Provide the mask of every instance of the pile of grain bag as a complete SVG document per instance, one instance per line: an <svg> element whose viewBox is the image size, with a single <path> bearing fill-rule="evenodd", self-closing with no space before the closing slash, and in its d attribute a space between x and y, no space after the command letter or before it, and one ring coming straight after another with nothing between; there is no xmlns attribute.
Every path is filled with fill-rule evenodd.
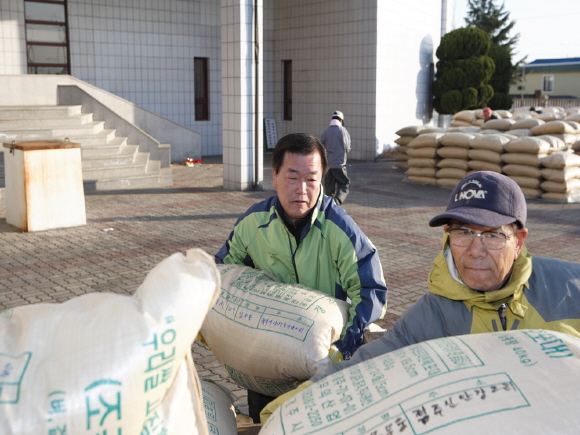
<svg viewBox="0 0 580 435"><path fill-rule="evenodd" d="M188 250L187 255L173 254L152 269L133 297L104 293L87 294L60 304L35 304L13 308L0 313L0 365L2 372L0 383L0 434L72 434L76 435L115 434L209 434L200 382L194 367L190 350L207 312L218 296L220 278L213 259L201 250Z"/></svg>
<svg viewBox="0 0 580 435"><path fill-rule="evenodd" d="M436 174L436 184L445 187L454 187L460 180L466 176L469 169L468 162L469 142L476 137L474 134L461 132L448 132L441 136L439 140L440 148L437 149L437 154L440 159L436 164L438 168Z"/></svg>
<svg viewBox="0 0 580 435"><path fill-rule="evenodd" d="M557 152L542 158L541 161L542 168L541 173L543 180L540 186L543 191L541 195L542 199L569 202L580 202L580 156L569 152Z"/></svg>
<svg viewBox="0 0 580 435"><path fill-rule="evenodd" d="M399 137L394 141L398 145L397 150L397 154L395 155L396 163L397 168L407 170L409 157L407 153L408 149L408 144L414 139L418 136L421 131L428 127L422 126L410 126L399 129L396 133Z"/></svg>
<svg viewBox="0 0 580 435"><path fill-rule="evenodd" d="M406 172L407 178L410 182L425 184L436 184L437 164L440 158L437 153L439 146L439 140L443 135L443 133L437 132L429 132L420 134L411 141L408 145L407 153L409 157L408 162L408 168Z"/></svg>

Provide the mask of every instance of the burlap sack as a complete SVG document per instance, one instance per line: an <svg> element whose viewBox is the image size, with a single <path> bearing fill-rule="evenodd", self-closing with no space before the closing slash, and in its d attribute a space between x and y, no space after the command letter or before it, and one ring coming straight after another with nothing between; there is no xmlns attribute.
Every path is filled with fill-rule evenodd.
<svg viewBox="0 0 580 435"><path fill-rule="evenodd" d="M412 158L425 158L434 159L437 155L437 148L433 147L412 148L410 146L407 150L407 155L411 157Z"/></svg>
<svg viewBox="0 0 580 435"><path fill-rule="evenodd" d="M486 161L491 163L498 164L498 165L502 163L502 153L500 153L493 151L482 149L470 149L468 155L469 159L473 160L477 160Z"/></svg>
<svg viewBox="0 0 580 435"><path fill-rule="evenodd" d="M408 161L409 167L436 167L436 163L437 163L436 159L420 158L410 158Z"/></svg>
<svg viewBox="0 0 580 435"><path fill-rule="evenodd" d="M522 176L534 178L540 178L541 176L540 168L531 166L516 164L507 164L502 167L502 172L508 176L513 175L518 176Z"/></svg>
<svg viewBox="0 0 580 435"><path fill-rule="evenodd" d="M421 134L415 138L408 144L409 148L433 147L439 147L439 139L444 133L424 133L426 134Z"/></svg>
<svg viewBox="0 0 580 435"><path fill-rule="evenodd" d="M540 125L530 128L534 135L565 134L572 134L576 133L575 129L569 124L563 121L559 120L550 121Z"/></svg>
<svg viewBox="0 0 580 435"><path fill-rule="evenodd" d="M437 171L436 176L439 179L449 178L461 180L463 178L467 175L467 171L465 170L454 168L442 168Z"/></svg>
<svg viewBox="0 0 580 435"><path fill-rule="evenodd" d="M265 272L240 265L217 265L221 275L221 292L217 301L207 315L200 331L216 358L223 366L234 382L251 390L274 397L292 389L301 382L310 378L329 363L329 350L332 344L339 339L342 331L348 320L349 304L301 285L282 284Z"/></svg>
<svg viewBox="0 0 580 435"><path fill-rule="evenodd" d="M469 160L468 163L469 168L475 171L491 171L501 173L502 171L502 167L501 165L488 162L479 160Z"/></svg>
<svg viewBox="0 0 580 435"><path fill-rule="evenodd" d="M536 167L540 167L541 163L541 159L547 155L543 154L537 155L536 154L509 152L511 153L505 153L501 155L502 161L506 164L516 164L529 166Z"/></svg>
<svg viewBox="0 0 580 435"><path fill-rule="evenodd" d="M482 130L487 130L491 129L501 131L508 131L515 122L514 120L508 119L490 119L484 123L481 127Z"/></svg>
<svg viewBox="0 0 580 435"><path fill-rule="evenodd" d="M260 431L260 435L342 434L346 435L377 434L458 434L483 435L501 433L516 435L547 433L563 435L577 434L580 423L580 415L577 411L578 384L580 380L580 339L566 334L541 330L518 330L502 332L467 335L438 339L409 346L365 361L335 373L301 391L275 411Z"/></svg>
<svg viewBox="0 0 580 435"><path fill-rule="evenodd" d="M541 174L543 178L547 180L556 182L563 183L567 182L571 180L580 178L580 166L572 166L564 169L557 169L545 168L541 169Z"/></svg>
<svg viewBox="0 0 580 435"><path fill-rule="evenodd" d="M557 152L541 158L541 163L544 167L548 168L557 169L562 169L566 167L580 166L580 156L569 152Z"/></svg>
<svg viewBox="0 0 580 435"><path fill-rule="evenodd" d="M419 125L417 126L410 126L404 127L395 132L396 135L401 136L409 136L416 137L420 132L426 128L424 125Z"/></svg>
<svg viewBox="0 0 580 435"><path fill-rule="evenodd" d="M509 178L510 178L516 182L516 184L522 188L536 189L536 190L540 188L541 178L536 178L521 176L514 175L510 175Z"/></svg>
<svg viewBox="0 0 580 435"><path fill-rule="evenodd" d="M201 386L191 358L191 347L206 314L218 293L220 280L213 258L199 250L189 250L186 255L174 254L152 269L133 297L108 293L90 293L60 304L36 304L5 310L0 316L0 366L3 370L0 382L0 433L4 435L67 434L77 435L162 433L173 434L209 434L203 408Z"/></svg>
<svg viewBox="0 0 580 435"><path fill-rule="evenodd" d="M448 158L463 159L467 160L468 154L469 149L467 147L451 146L444 146L437 149L437 155L442 158Z"/></svg>
<svg viewBox="0 0 580 435"><path fill-rule="evenodd" d="M209 431L210 434L223 435L238 435L237 426L236 413L231 394L228 390L207 379L201 379L201 385L205 414Z"/></svg>
<svg viewBox="0 0 580 435"><path fill-rule="evenodd" d="M436 177L437 168L433 167L409 167L406 172L407 177L408 176L417 177L432 177L430 178Z"/></svg>
<svg viewBox="0 0 580 435"><path fill-rule="evenodd" d="M494 134L492 135L484 135L478 136L470 140L469 143L470 147L474 149L483 149L500 153L504 152L505 145L510 142L511 138L505 135L501 134Z"/></svg>
<svg viewBox="0 0 580 435"><path fill-rule="evenodd" d="M474 134L459 132L450 132L443 135L439 140L440 145L444 146L453 147L458 147L469 148L469 141L475 137Z"/></svg>
<svg viewBox="0 0 580 435"><path fill-rule="evenodd" d="M442 159L437 163L437 167L440 168L455 168L465 170L469 170L468 161L464 159L460 159L446 158L447 159Z"/></svg>
<svg viewBox="0 0 580 435"><path fill-rule="evenodd" d="M541 138L535 137L521 137L510 141L506 144L504 148L506 152L511 153L517 153L544 154L544 155L552 151L552 148L549 143L545 140Z"/></svg>

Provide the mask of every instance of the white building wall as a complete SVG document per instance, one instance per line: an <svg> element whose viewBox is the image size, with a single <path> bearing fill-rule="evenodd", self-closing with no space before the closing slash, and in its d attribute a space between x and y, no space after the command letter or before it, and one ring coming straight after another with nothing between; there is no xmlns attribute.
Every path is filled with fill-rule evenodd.
<svg viewBox="0 0 580 435"><path fill-rule="evenodd" d="M411 2L387 2L379 1L377 5L377 19L379 24L377 31L377 70L376 93L377 102L376 133L378 149L394 146L394 141L398 136L394 133L404 126L427 124L432 123L429 107L429 83L430 79L429 68L430 63L436 63L435 50L439 44L441 33L441 2L430 0L415 0Z"/></svg>
<svg viewBox="0 0 580 435"><path fill-rule="evenodd" d="M351 134L352 148L350 159L374 159L375 98L376 66L376 13L377 1L325 0L274 0L274 52L273 67L275 96L274 101L274 113L279 137L292 132L305 132L320 136L329 123L333 112L338 109L345 114L345 125ZM293 76L293 117L292 121L283 121L282 85L282 60L292 60Z"/></svg>
<svg viewBox="0 0 580 435"><path fill-rule="evenodd" d="M0 0L0 75L13 74L26 74L26 51L24 23L24 2L21 0Z"/></svg>

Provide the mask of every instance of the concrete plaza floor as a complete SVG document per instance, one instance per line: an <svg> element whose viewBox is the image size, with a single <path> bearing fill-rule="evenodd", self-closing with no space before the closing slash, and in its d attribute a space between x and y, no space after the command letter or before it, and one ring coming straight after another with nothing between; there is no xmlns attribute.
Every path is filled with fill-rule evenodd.
<svg viewBox="0 0 580 435"><path fill-rule="evenodd" d="M45 302L62 302L90 292L110 292L131 295L143 281L148 271L170 254L197 247L213 255L220 249L238 217L253 203L273 194L269 165L270 155L265 155L266 165L263 191L233 192L222 188L223 168L220 157L205 157L201 166L188 167L179 165L171 167L175 185L158 189L92 192L86 195L87 226L30 233L22 232L5 222L5 210L0 210L0 309ZM352 189L344 207L378 248L389 292L387 321L380 324L386 327L427 290L425 282L433 260L440 248L442 229L428 227L428 220L445 208L451 189L404 182L404 172L394 168L394 162L382 160L375 162L350 162L348 169L352 182ZM573 262L580 262L580 204L566 204L528 199L529 250L533 255L551 257ZM212 379L229 389L235 397L235 406L243 413L247 412L245 390L233 383L207 348L195 341L192 349L197 369L201 376Z"/></svg>

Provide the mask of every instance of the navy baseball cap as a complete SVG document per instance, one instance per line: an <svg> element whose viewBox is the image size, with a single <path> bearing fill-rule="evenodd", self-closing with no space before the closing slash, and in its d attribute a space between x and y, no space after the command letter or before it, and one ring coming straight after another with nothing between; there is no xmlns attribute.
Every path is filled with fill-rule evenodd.
<svg viewBox="0 0 580 435"><path fill-rule="evenodd" d="M517 183L505 175L490 171L480 171L471 174L462 179L453 190L445 212L434 217L428 224L433 227L449 224L452 218L466 223L484 227L497 228L507 224L516 223L521 229L525 226L527 215L527 208L524 195Z"/></svg>

